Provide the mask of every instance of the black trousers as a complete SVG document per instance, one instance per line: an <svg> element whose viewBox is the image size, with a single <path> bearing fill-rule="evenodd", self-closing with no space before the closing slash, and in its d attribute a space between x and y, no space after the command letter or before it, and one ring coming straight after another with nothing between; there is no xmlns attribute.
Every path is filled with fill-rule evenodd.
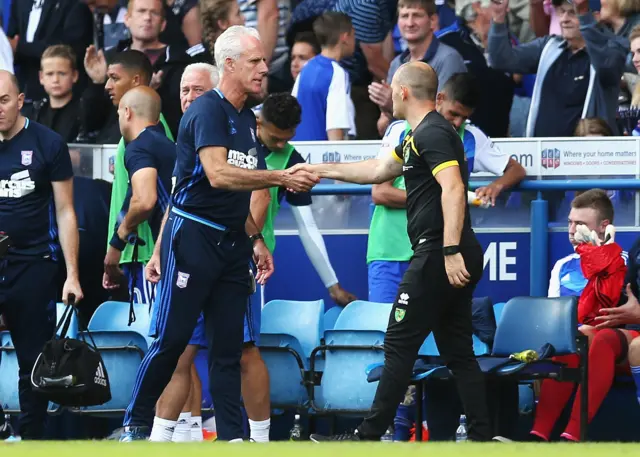
<svg viewBox="0 0 640 457"><path fill-rule="evenodd" d="M19 417L19 432L22 438L31 440L43 438L47 417L48 400L33 390L31 384L31 373L34 365L46 342L53 337L55 328L56 304L59 265L48 259L32 259L28 260L0 260L0 314L4 315L15 348L19 366L19 377L18 386L21 413Z"/></svg>
<svg viewBox="0 0 640 457"><path fill-rule="evenodd" d="M403 399L419 349L427 336L433 331L439 351L447 366L453 373L467 418L469 440L486 441L493 438L486 398L485 382L474 355L472 345L472 323L471 302L475 287L481 277L483 268L483 253L480 245L462 248L466 268L473 280L465 287L458 290L449 284L444 265L444 256L440 250L416 252L400 284L397 296L389 318L389 323L384 342L385 364L370 414L359 427L359 433L366 439L380 439L392 422L398 405Z"/></svg>

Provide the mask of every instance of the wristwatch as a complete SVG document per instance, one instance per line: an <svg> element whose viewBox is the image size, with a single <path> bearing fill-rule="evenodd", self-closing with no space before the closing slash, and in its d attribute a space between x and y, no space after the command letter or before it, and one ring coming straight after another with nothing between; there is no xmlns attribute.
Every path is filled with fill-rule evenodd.
<svg viewBox="0 0 640 457"><path fill-rule="evenodd" d="M264 240L262 233L258 233L249 237L252 243L254 243L258 240Z"/></svg>
<svg viewBox="0 0 640 457"><path fill-rule="evenodd" d="M454 255L460 253L460 248L457 244L452 246L447 246L443 247L443 252L444 256L449 256Z"/></svg>

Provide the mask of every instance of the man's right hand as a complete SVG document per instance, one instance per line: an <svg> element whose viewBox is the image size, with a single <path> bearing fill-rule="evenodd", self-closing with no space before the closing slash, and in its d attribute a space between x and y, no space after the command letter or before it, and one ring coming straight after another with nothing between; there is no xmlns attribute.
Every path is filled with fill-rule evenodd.
<svg viewBox="0 0 640 457"><path fill-rule="evenodd" d="M158 283L161 277L161 273L160 258L159 254L154 253L148 262L145 268L145 274L146 280L154 284Z"/></svg>
<svg viewBox="0 0 640 457"><path fill-rule="evenodd" d="M103 50L98 50L91 44L86 51L84 59L84 65L86 73L91 79L94 84L104 84L107 79L107 65Z"/></svg>
<svg viewBox="0 0 640 457"><path fill-rule="evenodd" d="M282 174L282 186L289 190L296 192L309 192L314 186L320 182L320 178L311 171L310 165L306 164L300 164L284 171L286 172Z"/></svg>
<svg viewBox="0 0 640 457"><path fill-rule="evenodd" d="M498 23L500 24L505 23L506 17L509 7L508 0L491 0L490 8L492 15L492 19L494 23Z"/></svg>

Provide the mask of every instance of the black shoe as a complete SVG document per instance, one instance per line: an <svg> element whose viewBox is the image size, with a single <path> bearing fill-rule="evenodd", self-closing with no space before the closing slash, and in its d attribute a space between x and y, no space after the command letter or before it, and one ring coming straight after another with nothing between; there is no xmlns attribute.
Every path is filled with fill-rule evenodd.
<svg viewBox="0 0 640 457"><path fill-rule="evenodd" d="M351 430L338 435L326 436L315 434L310 435L310 441L317 443L321 442L350 441L363 441L357 430Z"/></svg>

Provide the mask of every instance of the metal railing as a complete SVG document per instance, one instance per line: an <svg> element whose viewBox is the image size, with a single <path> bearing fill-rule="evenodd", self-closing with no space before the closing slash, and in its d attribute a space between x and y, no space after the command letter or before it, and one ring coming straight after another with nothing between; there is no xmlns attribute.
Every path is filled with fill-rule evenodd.
<svg viewBox="0 0 640 457"><path fill-rule="evenodd" d="M510 191L538 191L537 198L531 202L530 267L530 296L547 296L548 263L549 223L548 202L543 198L542 191L586 190L597 188L608 190L640 190L640 179L572 179L568 180L525 180ZM319 184L311 190L313 195L367 195L371 193L372 185L338 184ZM492 181L473 181L468 184L472 190L488 185Z"/></svg>

